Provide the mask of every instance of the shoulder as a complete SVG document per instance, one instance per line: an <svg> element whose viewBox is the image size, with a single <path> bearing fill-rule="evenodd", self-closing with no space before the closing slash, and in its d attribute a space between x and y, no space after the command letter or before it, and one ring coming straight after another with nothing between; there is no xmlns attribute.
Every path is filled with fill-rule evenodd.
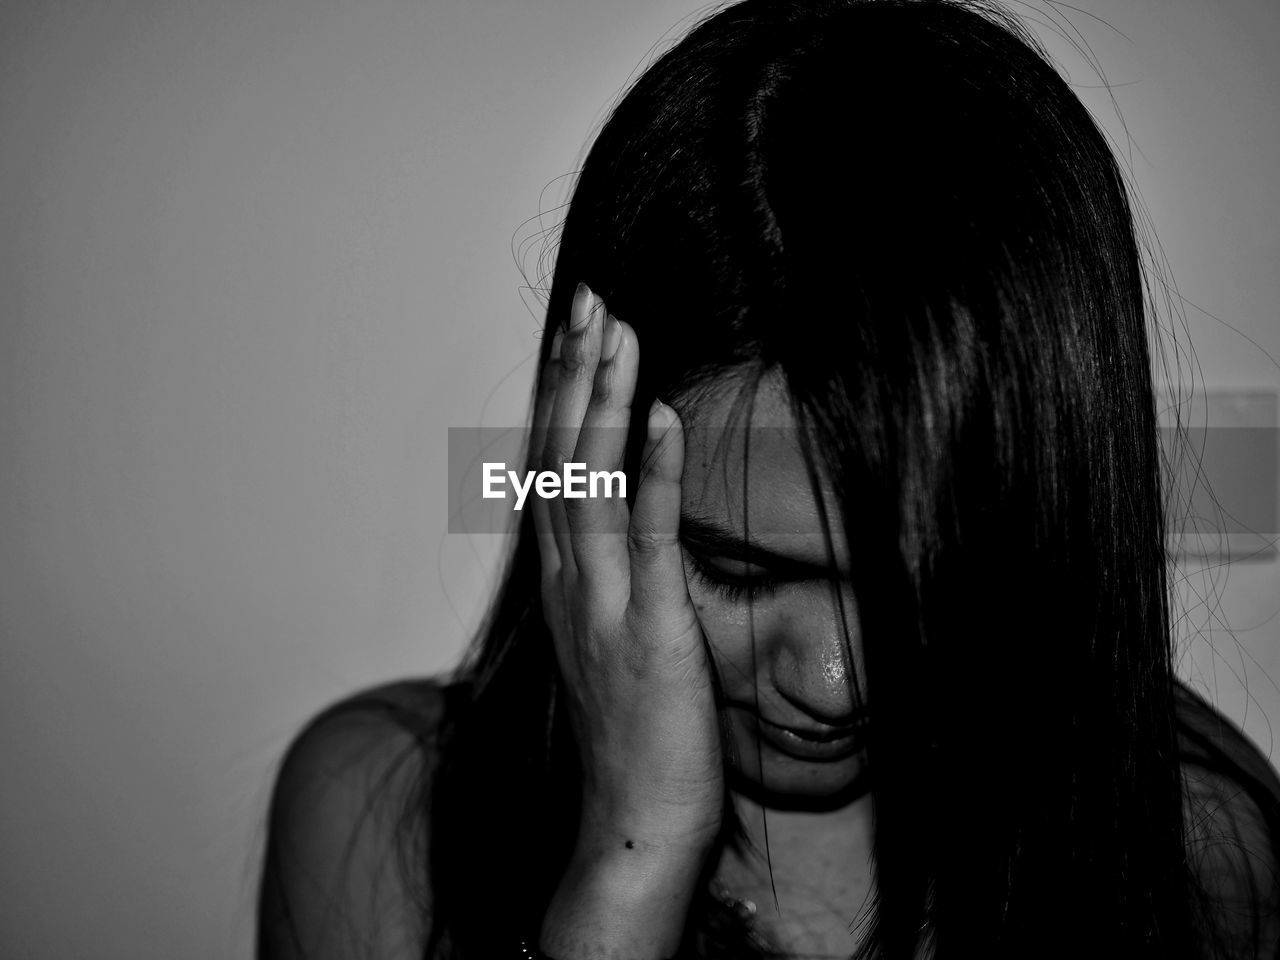
<svg viewBox="0 0 1280 960"><path fill-rule="evenodd" d="M437 743L455 688L433 678L395 682L358 693L326 708L308 722L287 748L272 792L258 916L259 959L349 957L395 958L420 956L430 898L426 875L427 831L425 803L437 757Z"/></svg>
<svg viewBox="0 0 1280 960"><path fill-rule="evenodd" d="M1207 919L1215 936L1221 957L1275 957L1280 954L1280 778L1266 756L1233 723L1201 696L1179 683L1177 694L1177 737L1185 787L1188 859L1202 892Z"/></svg>

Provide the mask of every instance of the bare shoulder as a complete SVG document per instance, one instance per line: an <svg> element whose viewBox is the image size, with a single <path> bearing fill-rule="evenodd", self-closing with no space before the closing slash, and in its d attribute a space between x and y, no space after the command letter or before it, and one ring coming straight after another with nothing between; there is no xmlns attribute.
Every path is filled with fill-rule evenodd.
<svg viewBox="0 0 1280 960"><path fill-rule="evenodd" d="M390 959L420 957L431 902L426 873L427 843L426 804L449 692L441 680L425 679L396 682L358 693L323 710L294 738L282 761L272 795L258 912L258 960L341 957Z"/></svg>
<svg viewBox="0 0 1280 960"><path fill-rule="evenodd" d="M1178 693L1178 739L1186 792L1188 859L1201 886L1217 956L1233 958L1280 957L1280 777L1269 760L1230 720L1199 695L1182 686Z"/></svg>

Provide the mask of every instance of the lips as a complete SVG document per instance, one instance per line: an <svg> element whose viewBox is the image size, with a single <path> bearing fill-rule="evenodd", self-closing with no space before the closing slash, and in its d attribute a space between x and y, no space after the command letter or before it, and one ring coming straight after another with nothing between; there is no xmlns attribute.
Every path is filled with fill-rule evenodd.
<svg viewBox="0 0 1280 960"><path fill-rule="evenodd" d="M851 722L840 726L792 726L775 723L749 710L746 715L754 724L760 740L778 752L793 759L811 762L833 762L849 758L863 749L865 737L866 717L862 716Z"/></svg>

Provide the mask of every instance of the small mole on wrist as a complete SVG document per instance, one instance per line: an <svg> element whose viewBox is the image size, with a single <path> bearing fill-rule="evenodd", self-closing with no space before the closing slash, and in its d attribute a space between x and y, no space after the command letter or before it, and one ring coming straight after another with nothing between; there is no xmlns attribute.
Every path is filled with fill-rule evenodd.
<svg viewBox="0 0 1280 960"><path fill-rule="evenodd" d="M628 849L634 849L635 844L633 840L626 840L624 846Z"/></svg>

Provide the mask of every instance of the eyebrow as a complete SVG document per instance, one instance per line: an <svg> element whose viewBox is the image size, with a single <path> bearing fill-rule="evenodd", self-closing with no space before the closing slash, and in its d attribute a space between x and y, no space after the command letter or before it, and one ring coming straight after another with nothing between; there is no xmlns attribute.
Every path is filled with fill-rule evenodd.
<svg viewBox="0 0 1280 960"><path fill-rule="evenodd" d="M698 552L767 567L777 572L796 577L829 577L833 571L830 564L786 555L764 545L757 540L745 540L735 531L719 522L704 516L682 514L679 535L681 540Z"/></svg>

